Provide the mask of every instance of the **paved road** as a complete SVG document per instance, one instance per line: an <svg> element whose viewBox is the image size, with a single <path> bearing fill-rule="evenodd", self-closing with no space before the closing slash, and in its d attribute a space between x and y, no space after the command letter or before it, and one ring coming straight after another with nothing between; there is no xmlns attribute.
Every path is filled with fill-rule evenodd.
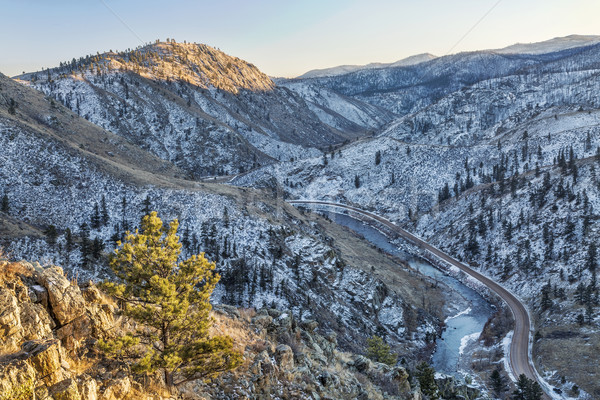
<svg viewBox="0 0 600 400"><path fill-rule="evenodd" d="M517 378L520 374L524 374L529 378L539 382L543 389L547 390L544 384L540 382L534 367L530 362L530 337L531 323L527 309L514 295L499 284L487 277L470 268L464 264L386 219L370 212L354 207L337 203L322 201L300 200L289 200L289 204L313 204L340 208L352 211L369 218L383 225L415 245L430 252L439 258L458 268L471 276L489 288L505 301L514 316L515 324L510 350L509 360L513 375Z"/></svg>

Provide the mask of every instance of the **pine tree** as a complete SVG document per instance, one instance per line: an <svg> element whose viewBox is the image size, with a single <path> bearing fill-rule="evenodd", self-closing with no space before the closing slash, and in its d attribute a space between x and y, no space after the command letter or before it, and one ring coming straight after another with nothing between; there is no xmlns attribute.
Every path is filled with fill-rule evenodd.
<svg viewBox="0 0 600 400"><path fill-rule="evenodd" d="M89 237L89 228L87 224L83 223L80 227L80 231L79 235L81 239L80 247L81 255L81 266L85 268L88 266L90 253L91 253L91 245Z"/></svg>
<svg viewBox="0 0 600 400"><path fill-rule="evenodd" d="M50 225L45 229L44 234L46 235L46 239L48 244L53 247L55 244L56 246L56 241L58 234L55 226L54 225Z"/></svg>
<svg viewBox="0 0 600 400"><path fill-rule="evenodd" d="M106 199L104 195L102 195L101 202L101 222L103 226L107 226L109 221L109 215L107 207Z"/></svg>
<svg viewBox="0 0 600 400"><path fill-rule="evenodd" d="M387 343L385 343L381 337L377 336L373 336L367 340L367 357L377 362L383 363L393 367L397 361L397 355L391 352L390 347Z"/></svg>
<svg viewBox="0 0 600 400"><path fill-rule="evenodd" d="M144 206L142 210L144 216L148 215L150 214L152 205L151 202L149 195L148 194L143 202L143 206Z"/></svg>
<svg viewBox="0 0 600 400"><path fill-rule="evenodd" d="M429 366L426 362L422 362L417 366L417 370L416 375L419 382L422 393L428 396L431 400L435 400L440 399L440 395L438 387L435 381L435 370Z"/></svg>
<svg viewBox="0 0 600 400"><path fill-rule="evenodd" d="M93 213L91 219L91 228L96 230L100 228L101 224L101 220L99 208L98 203L95 203Z"/></svg>
<svg viewBox="0 0 600 400"><path fill-rule="evenodd" d="M158 370L162 371L165 382L169 388L194 380L212 377L220 372L232 369L241 363L242 355L233 349L232 338L225 336L209 337L211 307L210 296L220 278L214 271L215 264L208 261L203 254L195 255L184 261L178 262L181 251L181 245L177 236L178 223L176 219L165 228L155 211L141 219L142 232L128 235L111 258L110 265L118 279L117 283L109 282L105 284L106 290L124 303L123 315L141 324L140 329L120 337L99 343L101 349L113 356L128 356L138 361L133 366L133 371L151 373Z"/></svg>
<svg viewBox="0 0 600 400"><path fill-rule="evenodd" d="M73 249L73 245L74 247L72 232L70 228L67 228L65 232L65 249L69 254Z"/></svg>
<svg viewBox="0 0 600 400"><path fill-rule="evenodd" d="M506 379L502 376L499 368L497 368L490 374L490 381L493 392L498 396L502 396L502 395L507 389Z"/></svg>
<svg viewBox="0 0 600 400"><path fill-rule="evenodd" d="M0 211L1 211L8 214L10 210L9 199L7 194L5 193L2 198L0 207Z"/></svg>
<svg viewBox="0 0 600 400"><path fill-rule="evenodd" d="M513 392L512 399L515 400L540 400L543 394L542 390L540 386L537 382L532 380L528 378L523 374L521 374L518 379L517 384L517 389Z"/></svg>
<svg viewBox="0 0 600 400"><path fill-rule="evenodd" d="M360 188L361 184L360 179L358 175L355 175L354 182L354 184L357 189Z"/></svg>
<svg viewBox="0 0 600 400"><path fill-rule="evenodd" d="M379 149L375 154L375 164L376 166L380 164L381 162L381 152Z"/></svg>

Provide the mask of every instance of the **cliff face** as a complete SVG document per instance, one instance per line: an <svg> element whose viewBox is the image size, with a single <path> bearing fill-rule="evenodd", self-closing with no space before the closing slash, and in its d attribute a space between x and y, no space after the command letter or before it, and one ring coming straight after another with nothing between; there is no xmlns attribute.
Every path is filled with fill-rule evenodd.
<svg viewBox="0 0 600 400"><path fill-rule="evenodd" d="M0 260L0 399L108 400L127 399L174 399L291 398L380 399L384 398L405 399L421 398L419 390L411 387L408 373L404 368L375 363L362 356L338 351L335 333L323 335L316 332L319 323L311 320L297 321L290 311L242 309L222 305L215 309L213 331L232 336L237 347L244 352L244 364L236 370L222 375L210 382L191 382L178 389L176 394L169 394L164 388L160 374L145 376L133 375L126 361L110 360L97 350L96 343L99 339L125 332L130 325L119 316L119 308L92 283L80 288L75 281L67 279L60 267L43 268L24 262L14 263Z"/></svg>

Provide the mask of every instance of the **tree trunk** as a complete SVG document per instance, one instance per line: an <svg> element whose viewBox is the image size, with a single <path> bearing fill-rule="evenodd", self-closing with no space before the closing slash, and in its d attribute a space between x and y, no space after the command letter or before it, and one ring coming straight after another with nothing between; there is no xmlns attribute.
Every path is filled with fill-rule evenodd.
<svg viewBox="0 0 600 400"><path fill-rule="evenodd" d="M174 385L173 382L173 374L169 371L165 369L164 372L164 376L165 384L171 395L173 392Z"/></svg>

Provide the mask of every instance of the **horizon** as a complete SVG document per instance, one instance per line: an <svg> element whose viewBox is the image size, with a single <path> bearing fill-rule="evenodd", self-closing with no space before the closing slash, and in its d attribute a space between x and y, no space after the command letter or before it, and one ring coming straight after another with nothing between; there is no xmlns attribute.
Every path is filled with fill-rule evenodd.
<svg viewBox="0 0 600 400"><path fill-rule="evenodd" d="M157 39L173 38L179 42L203 43L251 63L271 77L297 77L309 71L347 65L360 66L375 63L391 63L416 55L428 53L439 57L463 52L499 49L515 44L529 44L574 35L600 35L593 16L600 12L600 5L590 0L552 0L548 1L534 0L524 6L510 0L487 1L459 0L452 6L438 0L429 0L418 5L382 0L371 2L333 0L323 5L311 0L301 4L281 4L267 0L247 4L239 0L230 0L217 4L179 0L167 7L154 0L146 2L135 0L122 4L101 0L90 5L63 0L50 4L37 0L30 0L27 4L7 2L5 15L28 15L24 30L22 18L13 18L0 26L3 36L14 38L0 44L0 50L4 56L0 61L0 72L10 76L56 67L62 62L92 54L124 50L152 43ZM88 19L92 13L101 29L90 29ZM207 19L206 13L217 17Z"/></svg>

